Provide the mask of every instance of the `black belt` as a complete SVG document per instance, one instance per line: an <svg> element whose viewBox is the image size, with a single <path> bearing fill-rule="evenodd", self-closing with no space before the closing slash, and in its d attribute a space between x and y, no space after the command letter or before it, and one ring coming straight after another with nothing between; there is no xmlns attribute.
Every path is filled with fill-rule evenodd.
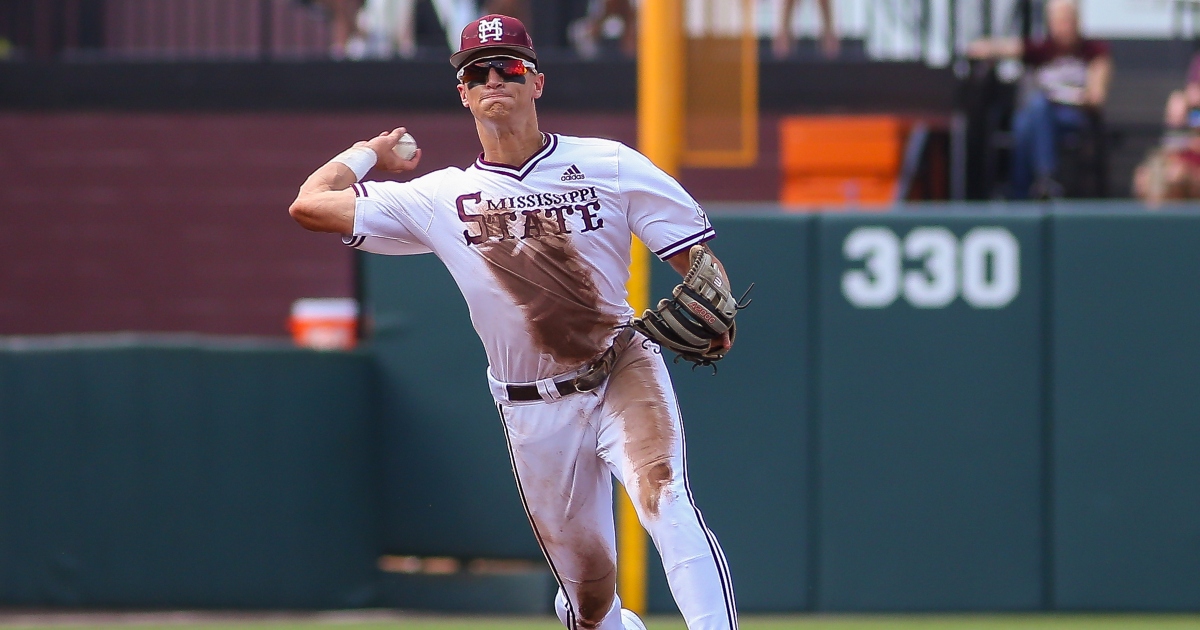
<svg viewBox="0 0 1200 630"><path fill-rule="evenodd" d="M574 377L554 382L554 387L561 396L590 391L602 384L608 377L620 353L636 333L632 328L626 328L614 340L613 344L597 359L590 364L585 371ZM536 384L507 384L506 389L509 402L529 402L543 400Z"/></svg>

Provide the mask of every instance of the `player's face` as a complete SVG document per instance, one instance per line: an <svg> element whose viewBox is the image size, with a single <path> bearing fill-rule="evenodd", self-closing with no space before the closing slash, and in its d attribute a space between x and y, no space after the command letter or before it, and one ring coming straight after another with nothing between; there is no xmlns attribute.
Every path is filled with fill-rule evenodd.
<svg viewBox="0 0 1200 630"><path fill-rule="evenodd" d="M524 60L502 57L480 59L465 66L458 72L460 97L464 106L470 108L475 117L496 119L532 108L534 100L540 97L544 83L544 75L538 73L532 63Z"/></svg>

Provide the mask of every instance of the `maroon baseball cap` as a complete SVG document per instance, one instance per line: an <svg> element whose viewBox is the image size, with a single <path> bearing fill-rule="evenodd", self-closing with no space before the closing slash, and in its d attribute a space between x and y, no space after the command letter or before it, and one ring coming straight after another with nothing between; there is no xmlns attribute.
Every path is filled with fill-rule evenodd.
<svg viewBox="0 0 1200 630"><path fill-rule="evenodd" d="M514 53L518 56L536 62L537 58L531 38L521 21L513 17L496 14L491 14L482 17L467 25L462 32L459 50L450 56L450 62L457 69L461 68L468 59L484 56L490 51L501 54L505 52Z"/></svg>

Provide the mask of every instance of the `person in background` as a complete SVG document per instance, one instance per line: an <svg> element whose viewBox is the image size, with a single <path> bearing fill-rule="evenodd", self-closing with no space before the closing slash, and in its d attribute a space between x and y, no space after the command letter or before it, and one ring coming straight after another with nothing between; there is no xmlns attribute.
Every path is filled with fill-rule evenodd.
<svg viewBox="0 0 1200 630"><path fill-rule="evenodd" d="M968 56L978 59L1020 58L1034 78L1034 88L1014 115L1011 184L1011 199L1060 197L1063 193L1062 187L1054 179L1057 164L1056 139L1066 131L1083 129L1090 125L1092 111L1102 108L1106 100L1112 69L1111 56L1107 42L1083 38L1080 32L1078 0L1049 0L1046 6L1047 38L1038 41L1013 38L978 39L968 47Z"/></svg>
<svg viewBox="0 0 1200 630"><path fill-rule="evenodd" d="M386 59L396 55L405 59L411 59L416 55L417 49L415 32L416 12L416 0L365 0L357 19L359 34L351 39L346 48L346 55L353 59L376 58Z"/></svg>
<svg viewBox="0 0 1200 630"><path fill-rule="evenodd" d="M481 9L483 14L495 14L507 16L515 18L526 24L533 24L531 0L483 0L481 3Z"/></svg>
<svg viewBox="0 0 1200 630"><path fill-rule="evenodd" d="M1183 89L1172 92L1167 101L1164 116L1165 133L1161 145L1152 150L1135 171L1133 184L1134 194L1154 207L1166 200L1191 199L1200 198L1200 52L1193 57L1188 73L1187 81Z"/></svg>
<svg viewBox="0 0 1200 630"><path fill-rule="evenodd" d="M628 57L635 57L637 48L637 12L631 0L590 0L587 15L569 24L568 37L573 47L582 59L595 59L600 53L599 39L603 36L618 38L621 53Z"/></svg>
<svg viewBox="0 0 1200 630"><path fill-rule="evenodd" d="M794 38L791 27L797 0L783 0L775 34L773 41L773 54L778 59L785 59L791 55ZM832 6L832 0L816 0L821 14L821 24L820 43L822 54L827 58L832 59L837 57L840 52L840 42L834 22Z"/></svg>
<svg viewBox="0 0 1200 630"><path fill-rule="evenodd" d="M1168 133L1175 131L1186 131L1200 126L1200 121L1191 120L1192 115L1200 106L1200 53L1195 53L1192 58L1188 69L1184 87L1171 93L1168 98L1164 116L1164 123Z"/></svg>
<svg viewBox="0 0 1200 630"><path fill-rule="evenodd" d="M363 0L298 0L301 4L318 6L325 10L329 16L330 22L330 57L334 59L345 59L347 55L347 46L357 34L357 15L363 4Z"/></svg>

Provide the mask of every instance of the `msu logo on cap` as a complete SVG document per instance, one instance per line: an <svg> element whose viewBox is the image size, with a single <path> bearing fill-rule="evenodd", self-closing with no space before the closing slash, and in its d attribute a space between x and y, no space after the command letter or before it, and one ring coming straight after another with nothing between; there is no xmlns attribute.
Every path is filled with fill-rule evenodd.
<svg viewBox="0 0 1200 630"><path fill-rule="evenodd" d="M502 21L499 17L489 20L480 20L478 26L478 38L480 43L485 43L492 39L499 42L503 37L504 33Z"/></svg>
<svg viewBox="0 0 1200 630"><path fill-rule="evenodd" d="M461 33L459 50L450 57L451 63L456 69L460 68L470 59L478 58L485 55L511 55L537 63L537 55L533 48L533 42L524 25L517 18L496 14L488 14L468 24Z"/></svg>

